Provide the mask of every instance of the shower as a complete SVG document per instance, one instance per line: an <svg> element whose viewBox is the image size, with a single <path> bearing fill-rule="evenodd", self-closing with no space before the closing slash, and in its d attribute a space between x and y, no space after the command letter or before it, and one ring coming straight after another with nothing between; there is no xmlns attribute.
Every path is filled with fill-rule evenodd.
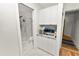
<svg viewBox="0 0 79 59"><path fill-rule="evenodd" d="M28 45L30 45L30 39L32 36L33 35L32 30L32 11L34 10L21 3L18 4L19 10L19 18L20 24L21 34L22 44L22 48L23 52L26 46L28 48L27 44Z"/></svg>

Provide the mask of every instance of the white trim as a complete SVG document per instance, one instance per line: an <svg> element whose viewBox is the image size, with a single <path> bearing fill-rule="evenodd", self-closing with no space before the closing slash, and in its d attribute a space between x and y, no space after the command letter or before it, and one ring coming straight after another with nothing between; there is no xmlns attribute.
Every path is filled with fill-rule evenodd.
<svg viewBox="0 0 79 59"><path fill-rule="evenodd" d="M62 16L63 8L63 3L59 3L58 6L58 23L57 36L57 45L56 43L57 49L57 54L55 54L59 56L59 52L61 47L62 42L62 38L63 26L64 25Z"/></svg>
<svg viewBox="0 0 79 59"><path fill-rule="evenodd" d="M17 29L18 33L18 38L16 38L20 40L18 40L19 42L18 41L19 49L19 55L22 56L22 43L21 34L20 25L19 18L19 14L18 3L16 7L17 7L17 15L18 13L17 18L18 16L17 21L17 27L18 31Z"/></svg>

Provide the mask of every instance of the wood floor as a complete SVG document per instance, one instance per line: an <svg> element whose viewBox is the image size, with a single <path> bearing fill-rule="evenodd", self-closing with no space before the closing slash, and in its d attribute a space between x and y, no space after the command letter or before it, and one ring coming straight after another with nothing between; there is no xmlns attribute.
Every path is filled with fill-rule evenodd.
<svg viewBox="0 0 79 59"><path fill-rule="evenodd" d="M75 47L64 44L62 44L62 46L60 50L60 56L79 56L79 52L77 48Z"/></svg>
<svg viewBox="0 0 79 59"><path fill-rule="evenodd" d="M72 38L72 36L70 36L63 34L62 46L61 47L60 52L60 56L79 56L79 51L74 44ZM73 43L73 44L72 45L72 43Z"/></svg>

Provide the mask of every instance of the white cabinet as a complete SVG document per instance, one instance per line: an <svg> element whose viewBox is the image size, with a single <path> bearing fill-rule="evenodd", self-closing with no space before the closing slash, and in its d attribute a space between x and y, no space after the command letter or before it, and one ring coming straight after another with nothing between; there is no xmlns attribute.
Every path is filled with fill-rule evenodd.
<svg viewBox="0 0 79 59"><path fill-rule="evenodd" d="M57 17L58 5L54 6L53 6L39 11L39 24L57 24Z"/></svg>
<svg viewBox="0 0 79 59"><path fill-rule="evenodd" d="M52 54L53 56L55 53L55 48L56 50L55 46L56 48L55 42L56 44L56 40L54 39L47 38L40 36L38 36L36 40L37 40L38 44L37 42L37 47L42 49Z"/></svg>
<svg viewBox="0 0 79 59"><path fill-rule="evenodd" d="M63 26L64 20L62 18L63 5L61 2L60 4L52 6L51 7L40 10L39 11L39 16L38 20L39 18L38 25L42 25L40 24L45 25L57 25L57 36L56 40L52 39L44 38L46 37L41 37L37 39L37 46L49 52L50 53L52 53L54 55L59 55L59 51L61 46L62 41L61 43L62 39L62 34L61 34L63 30Z"/></svg>

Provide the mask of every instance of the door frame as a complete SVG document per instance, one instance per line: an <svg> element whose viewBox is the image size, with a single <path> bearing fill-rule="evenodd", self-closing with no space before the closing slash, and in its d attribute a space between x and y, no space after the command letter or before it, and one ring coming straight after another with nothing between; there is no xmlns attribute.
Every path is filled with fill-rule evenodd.
<svg viewBox="0 0 79 59"><path fill-rule="evenodd" d="M22 50L23 52L22 47L22 42L21 31L20 27L20 23L19 19L20 21L19 16L19 8L17 3L17 12L18 16L17 25L18 33L18 37L19 41L18 39L19 43L18 41L19 49L19 55L22 56L23 56L23 54ZM29 5L31 5L31 3L27 4L29 3L24 4L26 3L21 3L28 7L34 10L32 12L32 28L33 32L34 30L33 26L34 28L33 20L34 20L38 17L35 16L37 12L37 8ZM32 31L33 37L34 35L34 31L33 33Z"/></svg>

